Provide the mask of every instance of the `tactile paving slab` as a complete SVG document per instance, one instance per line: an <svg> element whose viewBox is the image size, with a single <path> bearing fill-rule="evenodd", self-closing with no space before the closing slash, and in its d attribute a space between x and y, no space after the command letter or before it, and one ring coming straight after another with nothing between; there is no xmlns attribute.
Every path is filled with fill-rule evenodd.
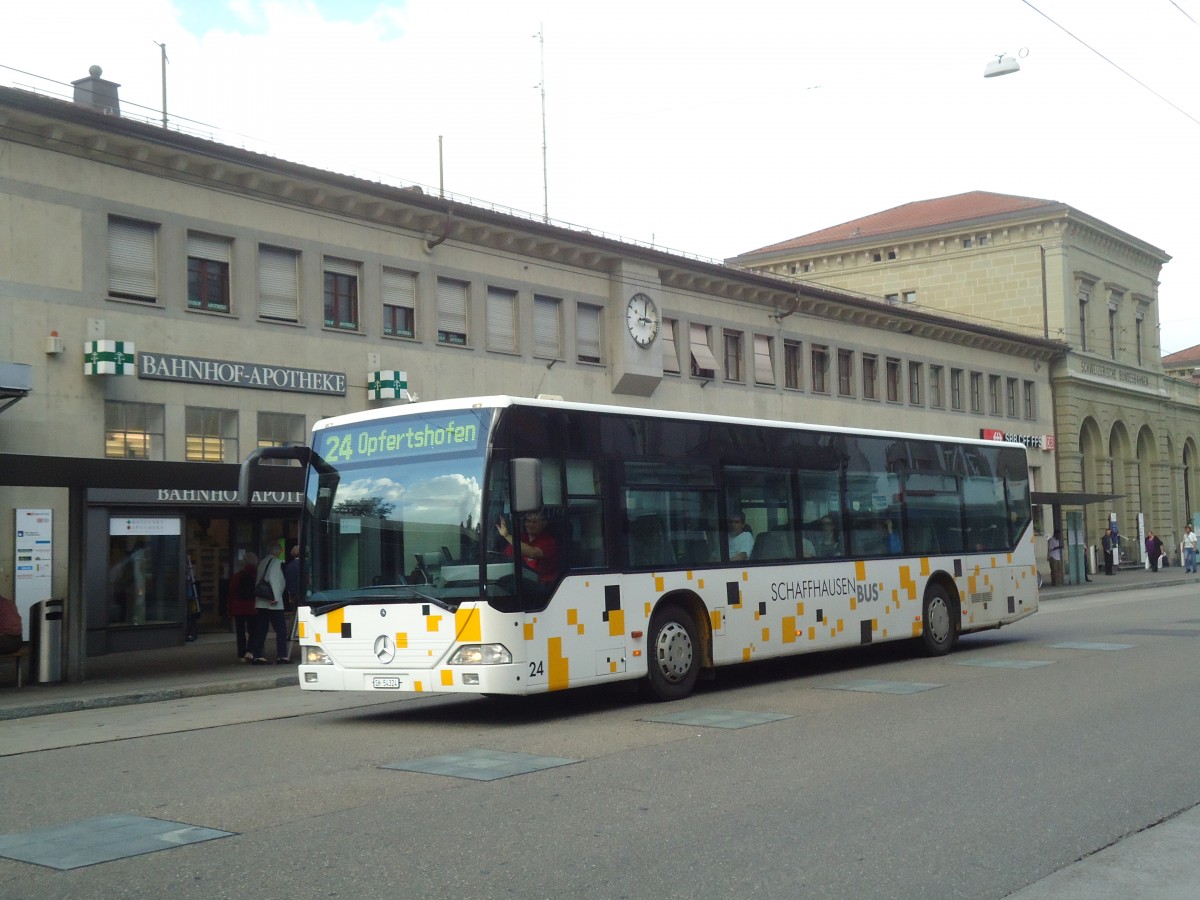
<svg viewBox="0 0 1200 900"><path fill-rule="evenodd" d="M733 729L738 729L791 718L791 715L760 712L714 709L685 709L647 717L641 721L661 723Z"/></svg>
<svg viewBox="0 0 1200 900"><path fill-rule="evenodd" d="M1092 642L1064 642L1051 645L1049 646L1054 649L1102 650L1100 651L1120 650L1132 648L1137 645L1132 644L1116 643Z"/></svg>
<svg viewBox="0 0 1200 900"><path fill-rule="evenodd" d="M60 870L68 870L230 836L235 833L135 815L108 815L56 826L52 826L16 834L0 835L0 856Z"/></svg>
<svg viewBox="0 0 1200 900"><path fill-rule="evenodd" d="M938 683L915 683L867 679L863 679L829 686L824 689L893 694L909 694L921 692L946 686Z"/></svg>
<svg viewBox="0 0 1200 900"><path fill-rule="evenodd" d="M550 768L576 763L580 760L475 748L444 755L383 765L381 768L487 781L530 773Z"/></svg>
<svg viewBox="0 0 1200 900"><path fill-rule="evenodd" d="M954 661L956 665L1018 669L1030 669L1054 664L1053 661L1041 660L995 659L967 659Z"/></svg>

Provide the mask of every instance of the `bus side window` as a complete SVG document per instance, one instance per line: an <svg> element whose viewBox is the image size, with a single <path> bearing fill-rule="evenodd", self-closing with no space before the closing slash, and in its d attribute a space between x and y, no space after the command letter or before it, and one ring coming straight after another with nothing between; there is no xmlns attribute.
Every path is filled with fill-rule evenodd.
<svg viewBox="0 0 1200 900"><path fill-rule="evenodd" d="M675 565L676 560L663 519L655 514L634 518L629 524L629 557L631 565L637 566Z"/></svg>

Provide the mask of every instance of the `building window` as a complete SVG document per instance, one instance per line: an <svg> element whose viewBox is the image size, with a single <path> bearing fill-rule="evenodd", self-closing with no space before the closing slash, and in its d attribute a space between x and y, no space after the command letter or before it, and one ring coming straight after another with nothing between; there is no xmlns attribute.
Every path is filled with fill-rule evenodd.
<svg viewBox="0 0 1200 900"><path fill-rule="evenodd" d="M724 353L724 377L726 381L737 382L743 381L743 333L734 331L723 331Z"/></svg>
<svg viewBox="0 0 1200 900"><path fill-rule="evenodd" d="M665 373L678 375L681 371L678 354L677 336L678 324L677 319L663 318L661 335L663 340L663 369Z"/></svg>
<svg viewBox="0 0 1200 900"><path fill-rule="evenodd" d="M445 278L438 277L436 289L436 323L438 343L464 347L467 343L468 323L468 303L469 283Z"/></svg>
<svg viewBox="0 0 1200 900"><path fill-rule="evenodd" d="M784 386L789 389L798 390L803 388L802 369L802 342L784 339Z"/></svg>
<svg viewBox="0 0 1200 900"><path fill-rule="evenodd" d="M845 349L838 349L838 390L840 397L853 397L853 377L854 355L853 351Z"/></svg>
<svg viewBox="0 0 1200 900"><path fill-rule="evenodd" d="M982 413L982 374L978 372L970 372L970 406L971 412L978 413Z"/></svg>
<svg viewBox="0 0 1200 900"><path fill-rule="evenodd" d="M755 351L755 382L760 385L768 385L773 386L775 382L774 367L774 356L773 337L765 335L754 335Z"/></svg>
<svg viewBox="0 0 1200 900"><path fill-rule="evenodd" d="M230 309L230 277L231 243L229 239L201 233L189 232L187 239L188 269L188 308L216 312L228 313Z"/></svg>
<svg viewBox="0 0 1200 900"><path fill-rule="evenodd" d="M930 365L929 372L929 402L931 407L936 408L943 408L944 404L943 393L943 367L939 365Z"/></svg>
<svg viewBox="0 0 1200 900"><path fill-rule="evenodd" d="M894 305L900 303L900 295L897 293L888 293L884 295L885 301L889 303Z"/></svg>
<svg viewBox="0 0 1200 900"><path fill-rule="evenodd" d="M963 382L963 369L952 368L950 374L951 408L960 412L963 408L963 398L962 394Z"/></svg>
<svg viewBox="0 0 1200 900"><path fill-rule="evenodd" d="M1110 358L1115 360L1117 356L1117 346L1118 334L1117 325L1118 309L1116 305L1110 302L1108 313L1108 325L1110 349Z"/></svg>
<svg viewBox="0 0 1200 900"><path fill-rule="evenodd" d="M1006 393L1007 413L1009 417L1017 418L1019 409L1019 383L1017 378L1008 378L1006 382Z"/></svg>
<svg viewBox="0 0 1200 900"><path fill-rule="evenodd" d="M576 329L577 361L588 363L600 363L602 359L601 328L602 316L602 308L596 305L583 303L577 305L576 318Z"/></svg>
<svg viewBox="0 0 1200 900"><path fill-rule="evenodd" d="M555 297L535 294L533 306L534 356L542 358L558 359L562 356L561 321L562 299Z"/></svg>
<svg viewBox="0 0 1200 900"><path fill-rule="evenodd" d="M989 402L989 413L993 415L1001 415L1001 377L997 375L989 375L988 380Z"/></svg>
<svg viewBox="0 0 1200 900"><path fill-rule="evenodd" d="M303 446L306 441L306 423L304 414L259 412L257 416L257 447L292 446ZM292 465L292 460L261 460L261 464Z"/></svg>
<svg viewBox="0 0 1200 900"><path fill-rule="evenodd" d="M1136 362L1139 367L1143 365L1143 355L1142 351L1143 335L1143 316L1139 313L1135 318L1135 336Z"/></svg>
<svg viewBox="0 0 1200 900"><path fill-rule="evenodd" d="M164 409L163 405L113 401L106 401L104 406L105 422L105 457L147 460L161 460L165 459L164 440Z"/></svg>
<svg viewBox="0 0 1200 900"><path fill-rule="evenodd" d="M716 360L711 351L710 340L710 330L708 326L697 323L691 323L689 334L690 338L691 372L692 376L708 379L715 378L715 372L718 367Z"/></svg>
<svg viewBox="0 0 1200 900"><path fill-rule="evenodd" d="M890 402L899 402L901 398L901 363L899 359L889 357L886 361L886 399Z"/></svg>
<svg viewBox="0 0 1200 900"><path fill-rule="evenodd" d="M359 325L358 308L359 265L351 261L327 257L324 261L324 326L328 328L356 331Z"/></svg>
<svg viewBox="0 0 1200 900"><path fill-rule="evenodd" d="M415 311L417 291L417 277L415 273L384 267L382 271L383 334L386 336L411 338L415 337Z"/></svg>
<svg viewBox="0 0 1200 900"><path fill-rule="evenodd" d="M1080 351L1088 351L1087 341L1088 333L1088 304L1090 300L1090 293L1086 290L1081 290L1078 299L1079 326L1080 334Z"/></svg>
<svg viewBox="0 0 1200 900"><path fill-rule="evenodd" d="M1033 420L1036 414L1035 395L1035 383L1032 381L1025 381L1023 386L1024 390L1024 415L1027 420Z"/></svg>
<svg viewBox="0 0 1200 900"><path fill-rule="evenodd" d="M923 364L916 362L909 362L909 403L915 405L921 405L923 401L922 397L923 393L922 387L923 375Z"/></svg>
<svg viewBox="0 0 1200 900"><path fill-rule="evenodd" d="M292 322L299 321L298 278L299 252L289 249L260 245L258 263L258 313L261 318Z"/></svg>
<svg viewBox="0 0 1200 900"><path fill-rule="evenodd" d="M185 457L188 462L239 462L237 429L238 415L236 410L196 407L185 407Z"/></svg>
<svg viewBox="0 0 1200 900"><path fill-rule="evenodd" d="M903 299L905 303L911 304L916 303L918 298L917 291L913 290L903 291Z"/></svg>
<svg viewBox="0 0 1200 900"><path fill-rule="evenodd" d="M158 271L157 266L157 245L158 225L114 217L110 217L108 223L108 292L110 297L156 304Z"/></svg>
<svg viewBox="0 0 1200 900"><path fill-rule="evenodd" d="M813 345L810 352L811 374L811 388L814 393L820 393L824 394L829 392L828 379L829 360L828 347L821 345Z"/></svg>
<svg viewBox="0 0 1200 900"><path fill-rule="evenodd" d="M878 374L877 368L878 360L877 356L872 354L862 354L862 389L863 399L878 400L877 382Z"/></svg>
<svg viewBox="0 0 1200 900"><path fill-rule="evenodd" d="M494 351L513 352L517 351L516 334L516 291L489 286L486 296L487 348Z"/></svg>

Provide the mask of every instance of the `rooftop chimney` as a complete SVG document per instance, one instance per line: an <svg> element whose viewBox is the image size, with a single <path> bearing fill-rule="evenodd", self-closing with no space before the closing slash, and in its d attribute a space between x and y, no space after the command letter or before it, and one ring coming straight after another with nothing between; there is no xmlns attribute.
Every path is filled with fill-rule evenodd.
<svg viewBox="0 0 1200 900"><path fill-rule="evenodd" d="M90 67L88 77L72 82L74 89L74 103L86 106L110 115L120 115L118 92L119 84L103 79L101 67L94 65Z"/></svg>

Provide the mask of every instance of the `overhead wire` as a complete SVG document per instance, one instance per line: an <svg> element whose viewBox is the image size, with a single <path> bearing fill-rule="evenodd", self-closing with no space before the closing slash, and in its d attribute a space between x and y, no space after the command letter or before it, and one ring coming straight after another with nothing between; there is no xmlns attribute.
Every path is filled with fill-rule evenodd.
<svg viewBox="0 0 1200 900"><path fill-rule="evenodd" d="M1186 111L1138 78L1064 26L1039 9L1029 0L1020 0L1028 7L1117 70L1194 123L1200 126L1200 120Z"/></svg>

